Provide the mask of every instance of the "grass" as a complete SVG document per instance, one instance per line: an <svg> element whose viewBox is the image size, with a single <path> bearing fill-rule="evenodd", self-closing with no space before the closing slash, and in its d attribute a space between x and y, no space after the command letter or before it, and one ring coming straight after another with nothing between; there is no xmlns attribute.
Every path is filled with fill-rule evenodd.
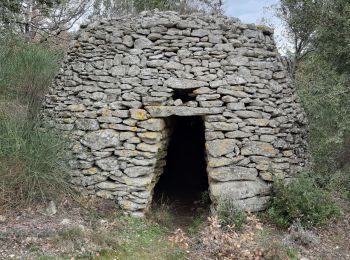
<svg viewBox="0 0 350 260"><path fill-rule="evenodd" d="M84 236L84 232L83 228L82 228L78 226L74 226L72 227L68 227L61 230L58 233L59 238L65 240L69 240L74 241L83 237Z"/></svg>
<svg viewBox="0 0 350 260"><path fill-rule="evenodd" d="M58 71L63 54L62 50L56 49L46 45L40 44L29 43L16 36L2 32L0 39L0 46L3 46L0 50L0 96L14 100L20 100L21 103L26 105L28 109L27 113L29 118L34 119L38 118L43 98L54 77Z"/></svg>
<svg viewBox="0 0 350 260"><path fill-rule="evenodd" d="M72 192L66 181L68 174L65 164L68 150L66 144L58 132L45 131L36 127L31 121L8 118L0 118L0 205L8 207L26 205L34 203L46 203L50 200L56 199L62 196L69 196Z"/></svg>
<svg viewBox="0 0 350 260"><path fill-rule="evenodd" d="M19 37L2 31L0 37L0 168L0 206L10 207L27 205L34 203L44 203L62 196L69 195L71 191L66 181L68 174L65 164L68 152L65 140L58 132L48 131L39 128L41 121L39 120L42 101L59 67L62 56L62 51L42 44L29 43Z"/></svg>
<svg viewBox="0 0 350 260"><path fill-rule="evenodd" d="M125 223L124 228L121 229L119 235L121 239L119 245L119 249L116 255L120 259L181 259L182 251L175 248L169 248L169 243L166 239L167 229L161 226L156 224L152 224L148 223L141 219L135 219L126 217L121 221Z"/></svg>
<svg viewBox="0 0 350 260"><path fill-rule="evenodd" d="M241 230L246 222L247 216L245 212L237 206L233 200L229 198L221 198L218 204L217 212L220 222L221 225L230 227L237 231Z"/></svg>
<svg viewBox="0 0 350 260"><path fill-rule="evenodd" d="M102 248L99 252L99 259L109 259L111 258L120 259L184 259L185 252L177 247L170 245L168 240L169 230L163 226L146 220L124 216L119 216L113 227L95 232L92 237L95 243L99 244Z"/></svg>
<svg viewBox="0 0 350 260"><path fill-rule="evenodd" d="M193 221L189 227L187 228L187 232L190 236L194 236L198 234L205 226L207 224L207 220L205 216L203 215L199 215L193 219Z"/></svg>
<svg viewBox="0 0 350 260"><path fill-rule="evenodd" d="M154 203L153 204L149 213L148 212L148 216L152 221L168 228L171 228L174 222L175 217L173 211L173 206L169 200L165 198L162 197L158 202Z"/></svg>

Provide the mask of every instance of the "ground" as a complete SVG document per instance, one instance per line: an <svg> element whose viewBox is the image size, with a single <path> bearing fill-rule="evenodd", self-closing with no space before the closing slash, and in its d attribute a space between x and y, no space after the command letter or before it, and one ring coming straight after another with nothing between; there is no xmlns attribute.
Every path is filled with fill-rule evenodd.
<svg viewBox="0 0 350 260"><path fill-rule="evenodd" d="M195 208L191 211L197 216L191 218L189 214L182 216L183 212L175 213L164 206L158 206L146 220L129 218L117 211L113 203L99 200L96 205L96 201L71 202L59 203L57 207L57 213L50 215L47 211L47 206L41 207L8 210L0 215L0 259L202 259L329 259L350 259L350 214L346 213L342 220L327 227L311 230L318 240L308 245L303 245L299 242L288 239L291 233L287 230L279 230L272 226L262 223L254 216L249 216L246 226L240 231L231 230L220 226L216 218L211 218L208 222L206 212ZM185 216L186 221L180 219Z"/></svg>

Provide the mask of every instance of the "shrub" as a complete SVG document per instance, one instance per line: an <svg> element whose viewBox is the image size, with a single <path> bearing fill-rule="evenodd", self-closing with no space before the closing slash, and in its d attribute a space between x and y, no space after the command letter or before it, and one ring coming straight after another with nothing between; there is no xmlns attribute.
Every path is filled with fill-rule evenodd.
<svg viewBox="0 0 350 260"><path fill-rule="evenodd" d="M293 222L291 226L289 228L289 233L287 237L287 241L288 241L306 246L311 246L309 245L315 244L319 242L319 239L315 233L311 231L304 228L301 224L299 220L296 220L298 221Z"/></svg>
<svg viewBox="0 0 350 260"><path fill-rule="evenodd" d="M295 221L300 220L301 224L306 227L317 226L326 224L330 221L339 218L342 213L339 207L335 205L329 193L315 185L314 181L308 175L302 175L287 184L282 181L276 181L273 186L273 196L271 206L268 211L268 219L274 223L281 227L287 227Z"/></svg>
<svg viewBox="0 0 350 260"><path fill-rule="evenodd" d="M39 129L35 127L31 121L27 121L0 117L0 205L14 206L37 202L46 202L53 199L57 199L61 195L70 195L71 191L66 181L67 173L65 164L68 152L66 143L58 133Z"/></svg>
<svg viewBox="0 0 350 260"><path fill-rule="evenodd" d="M247 217L245 212L237 206L235 202L232 199L228 198L221 198L218 204L217 213L218 216L220 221L220 224L224 226L228 226L232 227L236 230L241 230L245 222Z"/></svg>
<svg viewBox="0 0 350 260"><path fill-rule="evenodd" d="M299 95L306 111L308 115L310 132L309 137L309 142L312 156L311 165L312 175L320 186L326 187L330 182L336 172L343 169L349 163L350 145L350 112L350 106L349 75L343 74L339 74L329 62L319 55L315 54L309 56L300 66L296 75L296 84Z"/></svg>
<svg viewBox="0 0 350 260"><path fill-rule="evenodd" d="M18 37L6 33L0 36L0 95L8 98L21 100L19 101L28 106L28 118L36 118L42 102L43 97L52 81L59 68L62 57L62 51L43 44L29 43Z"/></svg>

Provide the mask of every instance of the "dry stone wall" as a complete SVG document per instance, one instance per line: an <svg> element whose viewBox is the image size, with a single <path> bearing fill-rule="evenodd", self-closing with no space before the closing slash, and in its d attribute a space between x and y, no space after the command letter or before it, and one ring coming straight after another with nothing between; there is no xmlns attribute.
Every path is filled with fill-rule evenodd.
<svg viewBox="0 0 350 260"><path fill-rule="evenodd" d="M279 58L273 39L273 31L269 28L243 24L234 18L198 15L180 15L174 12L145 12L136 17L127 17L84 25L67 54L61 70L47 96L45 113L51 125L61 130L68 131L73 141L72 150L75 159L70 162L72 169L72 180L85 194L113 199L121 209L136 216L142 216L150 205L153 189L163 170L168 142L171 135L169 117L173 115L182 116L202 116L205 127L207 169L210 195L214 205L222 195L231 198L247 210L256 211L264 209L269 199L269 187L275 177L290 178L299 172L307 161L306 119L294 89ZM187 100L176 97L189 96Z"/></svg>

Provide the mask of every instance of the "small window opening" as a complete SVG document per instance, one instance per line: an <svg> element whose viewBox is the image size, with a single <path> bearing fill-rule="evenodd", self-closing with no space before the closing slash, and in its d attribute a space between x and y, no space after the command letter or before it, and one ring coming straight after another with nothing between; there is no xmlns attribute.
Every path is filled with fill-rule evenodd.
<svg viewBox="0 0 350 260"><path fill-rule="evenodd" d="M174 101L178 99L179 99L184 103L188 102L189 101L194 101L196 100L196 96L193 92L193 89L176 89L175 91L174 89L173 99Z"/></svg>

